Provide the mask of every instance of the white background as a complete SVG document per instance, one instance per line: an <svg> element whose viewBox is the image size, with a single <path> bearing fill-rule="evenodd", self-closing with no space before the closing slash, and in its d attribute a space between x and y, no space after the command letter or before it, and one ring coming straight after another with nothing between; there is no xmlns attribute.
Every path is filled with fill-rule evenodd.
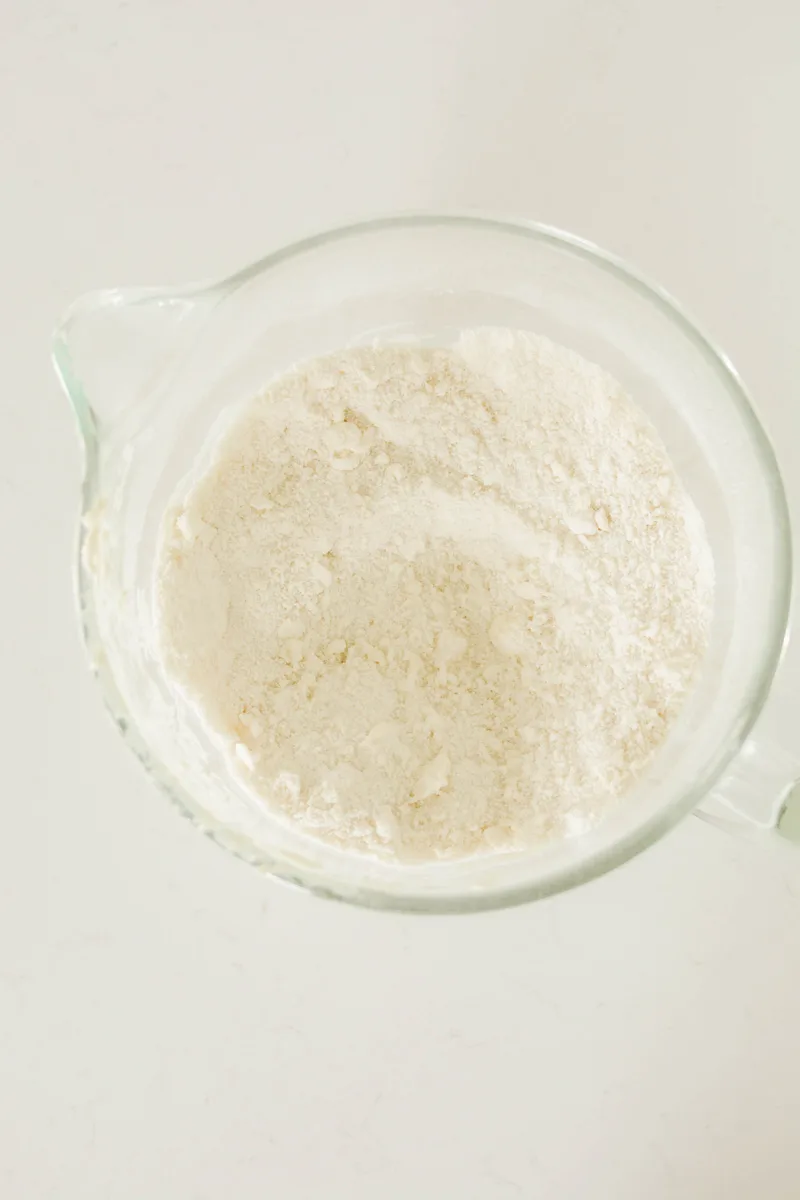
<svg viewBox="0 0 800 1200"><path fill-rule="evenodd" d="M359 214L407 208L471 207L526 215L571 229L623 255L672 290L737 361L765 417L798 504L800 339L800 8L789 0L338 0L3 0L0 10L0 329L3 427L0 439L2 826L0 833L0 1195L5 1200L261 1200L585 1200L797 1200L800 1179L800 854L739 842L691 818L660 845L606 879L541 905L481 917L413 919L352 910L285 889L228 857L182 822L150 785L107 719L81 656L70 581L81 460L71 418L48 363L50 330L72 297L95 286L176 282L228 272L293 237Z"/></svg>

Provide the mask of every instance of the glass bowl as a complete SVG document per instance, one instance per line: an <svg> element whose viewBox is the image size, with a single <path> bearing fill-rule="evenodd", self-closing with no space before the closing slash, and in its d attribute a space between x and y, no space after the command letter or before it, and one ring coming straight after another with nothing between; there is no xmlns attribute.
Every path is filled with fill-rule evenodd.
<svg viewBox="0 0 800 1200"><path fill-rule="evenodd" d="M77 415L86 461L78 575L80 609L89 658L119 728L148 771L185 814L216 841L263 871L326 895L368 906L430 912L465 911L505 906L545 896L594 877L641 851L708 796L719 821L738 811L774 825L796 773L792 754L746 739L772 688L788 626L791 573L790 520L775 455L732 367L666 295L609 255L570 235L529 223L467 216L412 215L376 219L321 234L280 250L222 282L181 288L110 291L87 296L72 306L55 334L55 365ZM269 379L299 361L351 345L413 338L430 345L453 343L463 328L501 326L541 333L611 371L653 421L706 524L716 569L716 600L710 646L694 691L646 775L593 830L533 850L423 866L392 865L323 845L298 832L257 802L230 771L189 705L166 678L154 646L153 573L158 531L164 509L193 462L220 410L260 392Z"/></svg>

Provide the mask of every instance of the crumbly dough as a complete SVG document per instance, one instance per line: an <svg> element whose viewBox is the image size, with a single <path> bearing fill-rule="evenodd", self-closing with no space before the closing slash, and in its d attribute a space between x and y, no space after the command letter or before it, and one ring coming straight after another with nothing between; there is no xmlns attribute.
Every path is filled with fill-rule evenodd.
<svg viewBox="0 0 800 1200"><path fill-rule="evenodd" d="M167 512L163 528L157 577L160 642L166 669L192 700L248 785L270 809L316 838L379 857L421 861L527 847L543 839L579 833L603 815L646 768L684 699L705 650L712 608L713 572L704 529L651 425L606 372L545 339L505 330L466 331L453 348L430 349L398 344L351 349L299 366L241 409L214 448L210 465Z"/></svg>

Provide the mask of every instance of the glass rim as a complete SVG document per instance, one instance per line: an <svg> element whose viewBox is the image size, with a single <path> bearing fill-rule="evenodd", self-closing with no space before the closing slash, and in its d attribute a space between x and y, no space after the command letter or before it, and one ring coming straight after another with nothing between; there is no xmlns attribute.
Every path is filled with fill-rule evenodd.
<svg viewBox="0 0 800 1200"><path fill-rule="evenodd" d="M728 356L704 333L665 289L649 280L617 256L574 234L529 220L474 213L442 213L421 211L377 216L340 225L288 244L219 281L178 288L165 287L120 289L92 293L74 304L55 332L53 355L57 372L75 410L85 449L82 513L91 507L97 491L99 438L89 403L71 367L66 330L71 315L79 308L170 300L222 299L260 275L323 246L366 234L418 228L457 227L518 236L574 253L647 299L691 342L724 385L745 426L768 489L777 549L765 654L732 726L705 771L683 792L630 833L574 865L568 864L537 880L478 891L433 893L392 891L376 885L348 886L344 877L322 880L271 856L195 803L181 783L152 754L129 711L102 656L92 654L92 645L102 646L94 613L93 580L84 563L85 522L81 521L78 540L76 582L84 643L110 713L123 736L150 775L184 816L229 852L268 874L321 896L367 908L431 914L468 913L512 907L550 896L601 876L651 846L697 806L739 752L763 707L782 657L789 620L792 584L792 541L789 508L775 452L738 373Z"/></svg>

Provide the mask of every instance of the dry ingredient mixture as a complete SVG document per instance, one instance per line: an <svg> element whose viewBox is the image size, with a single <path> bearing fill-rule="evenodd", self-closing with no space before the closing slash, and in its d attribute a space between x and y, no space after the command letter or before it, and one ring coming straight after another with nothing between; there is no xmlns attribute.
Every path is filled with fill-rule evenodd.
<svg viewBox="0 0 800 1200"><path fill-rule="evenodd" d="M351 349L299 366L242 409L214 448L212 464L165 517L157 576L161 647L166 668L229 749L233 765L269 808L316 838L375 856L416 862L513 849L582 831L602 816L645 769L681 706L706 647L713 593L712 561L701 519L682 488L653 427L605 371L546 339L505 329L466 331L452 348L432 349L400 344Z"/></svg>

